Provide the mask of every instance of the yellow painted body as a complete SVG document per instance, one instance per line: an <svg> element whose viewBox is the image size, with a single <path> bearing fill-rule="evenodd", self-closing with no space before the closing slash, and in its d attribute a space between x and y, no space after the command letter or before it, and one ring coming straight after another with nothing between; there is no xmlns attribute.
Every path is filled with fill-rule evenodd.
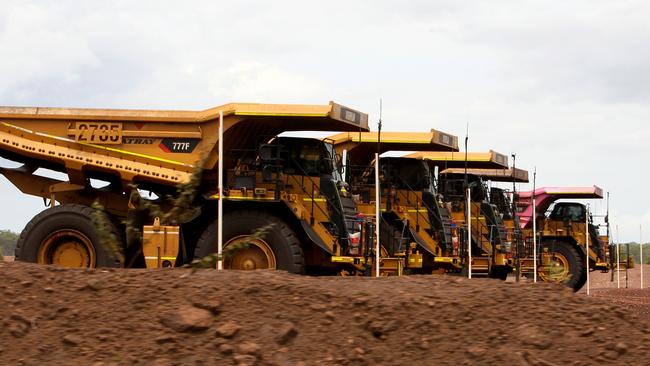
<svg viewBox="0 0 650 366"><path fill-rule="evenodd" d="M86 187L88 174L108 174L117 178L124 184L147 182L172 186L188 180L196 164L206 158L203 168L210 170L215 169L218 158L218 129L220 112L224 114L224 150L250 148L260 135L272 135L291 130L341 130L366 131L368 127L367 115L331 102L326 105L301 105L233 103L201 111L179 111L11 107L0 107L0 155L11 159L27 161L35 167L47 166L66 173L70 183L82 188ZM49 198L54 196L51 186L63 182L41 177L31 177L32 171L12 171L2 168L1 172L24 193ZM118 195L96 192L115 214L125 214L127 201ZM88 204L88 199L69 189L65 194L56 194L56 202ZM233 167L236 161L224 161L226 167Z"/></svg>
<svg viewBox="0 0 650 366"><path fill-rule="evenodd" d="M486 152L458 152L430 151L420 151L404 156L411 158L421 159L437 163L440 167L445 168L464 167L465 162L468 161L468 167L473 169L485 167L490 168L497 168L508 169L508 157L505 155L492 150Z"/></svg>
<svg viewBox="0 0 650 366"><path fill-rule="evenodd" d="M156 218L154 225L147 225L143 227L143 253L147 268L155 268L172 267L175 265L178 253L179 243L179 236L180 232L178 226L161 226L158 218Z"/></svg>
<svg viewBox="0 0 650 366"><path fill-rule="evenodd" d="M387 200L391 200L392 213L403 221L408 222L409 228L416 232L426 250L433 254L432 262L423 264L435 268L445 268L451 270L457 270L461 268L463 261L459 252L457 257L445 252L438 241L429 234L430 225L427 208L422 205L422 192L413 192L397 189L390 198L385 193L381 202L382 213L387 211ZM485 263L485 273L491 265L505 266L511 264L511 260L507 255L497 253L492 258L492 245L489 240L489 234L485 219L480 213L480 203L473 203L473 227L473 236L478 239L481 253L477 253L477 263ZM365 161L354 158L355 149L364 151L366 156L365 164L369 164L368 153L377 148L377 135L370 133L362 134L346 133L328 137L334 141L337 152L341 154L346 149L352 156L352 162L359 164ZM430 146L428 150L413 153L405 157L435 162L440 166L456 166L461 162L465 164L465 154L451 151L438 151L443 149ZM421 144L429 140L436 141L435 135L429 136L424 134L408 136L405 134L401 136L382 133L381 138L381 151L387 151L393 148L397 150L415 150L408 147L408 143ZM483 153L467 153L467 163L470 168L507 168L507 156L493 151ZM368 202L360 202L359 211L370 214L374 212L374 187L368 195L372 199ZM463 209L458 212L449 211L458 227L462 227L466 223L465 210ZM389 145L402 143L394 147ZM478 265L477 272L482 268Z"/></svg>
<svg viewBox="0 0 650 366"><path fill-rule="evenodd" d="M333 142L337 155L342 156L346 151L349 165L357 167L365 167L371 169L374 156L378 148L380 153L391 151L411 151L415 150L436 151L458 151L458 137L436 130L431 128L430 132L384 132L380 135L376 132L357 133L353 132L341 133L329 136L325 140ZM392 193L384 192L380 202L381 212L387 212L389 199L391 201L390 210L401 220L408 221L410 227L420 233L427 251L440 255L441 251L438 244L426 231L430 228L427 209L422 206L422 193L396 189ZM409 250L402 254L407 258L388 258L382 254L381 270L390 273L401 273L402 268L421 268L425 265L434 265L430 263L424 263L423 255L417 251ZM375 218L375 188L373 183L361 189L371 198L366 201L358 200L357 209L367 217ZM361 191L353 189L350 193L354 196L360 197ZM357 263L362 266L370 263ZM348 260L355 262L354 258Z"/></svg>
<svg viewBox="0 0 650 366"><path fill-rule="evenodd" d="M288 174L284 174L284 181L292 183L279 193L280 198L279 201L288 207L297 219L309 223L312 228L335 255L340 255L340 248L336 244L336 237L329 232L323 223L329 220L328 213L329 211L327 199L320 191L320 184L319 180L312 177ZM257 193L254 189L230 189L226 195L224 195L224 200L236 202L276 202L274 186L270 183L264 183L260 172L255 172ZM311 196L305 193L305 189L312 192ZM212 195L211 199L217 199L219 195ZM263 194L259 194L261 188L265 189ZM234 174L234 171L230 171L229 174Z"/></svg>
<svg viewBox="0 0 650 366"><path fill-rule="evenodd" d="M484 181L505 182L512 183L513 181L519 183L529 183L528 175L528 171L516 168L488 169L474 169L470 168L466 171L468 175L480 176ZM450 168L442 171L441 174L465 174L465 168Z"/></svg>
<svg viewBox="0 0 650 366"><path fill-rule="evenodd" d="M480 253L473 253L473 261L479 265L473 265L473 271L480 272L487 272L489 268L489 263L492 256L493 250L493 245L490 241L490 234L486 220L481 212L480 203L472 201L470 210L472 238L473 245L479 248ZM467 227L467 211L465 202L461 202L459 211L451 212L451 216L459 227ZM496 257L493 263L496 265L506 265L508 264L505 256L499 256L498 261ZM502 249L500 248L494 248L495 249Z"/></svg>
<svg viewBox="0 0 650 366"><path fill-rule="evenodd" d="M200 196L211 196L217 191L218 134L220 115L223 115L224 151L229 153L223 157L224 169L232 179L240 166L236 152L245 149L258 149L261 137L271 137L286 131L301 130L326 131L368 131L368 115L332 102L322 105L304 105L233 103L201 111L181 111L0 107L0 156L26 164L18 169L0 168L0 172L24 193L50 199L52 203L74 203L90 206L97 199L111 215L124 219L130 209L128 199L132 184L173 187L187 181L200 163L204 164ZM254 191L226 190L225 200L264 203L274 201L289 208L295 217L288 225L299 228L301 220L309 223L320 240L333 252L340 251L332 234L323 225L329 209L327 201L320 193L318 179L292 175L282 175L289 183L275 200L274 185L265 183L260 174L256 173ZM145 248L148 268L162 266L166 260L174 264L178 249L178 231L171 227L160 226L160 230L154 226L145 226ZM47 168L67 174L65 181L32 174L39 168ZM112 189L95 189L90 184L90 178L110 179Z"/></svg>

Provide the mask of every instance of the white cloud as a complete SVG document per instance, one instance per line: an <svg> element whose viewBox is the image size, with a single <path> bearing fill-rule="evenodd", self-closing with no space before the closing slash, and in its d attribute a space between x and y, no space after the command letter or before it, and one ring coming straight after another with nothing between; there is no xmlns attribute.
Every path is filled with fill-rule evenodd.
<svg viewBox="0 0 650 366"><path fill-rule="evenodd" d="M616 225L618 225L618 229L620 232L620 242L632 242L630 241L638 242L641 238L645 244L650 242L650 209L641 214L636 215L636 214L621 213L619 217L613 216L617 223L612 229L613 234L616 235ZM617 212L612 213L616 214Z"/></svg>
<svg viewBox="0 0 650 366"><path fill-rule="evenodd" d="M91 50L83 34L76 33L73 26L66 21L64 13L55 8L38 6L28 3L16 2L2 8L2 31L0 35L0 45L3 51L3 57L0 57L0 67L2 78L0 85L0 97L26 102L35 98L41 90L36 80L45 80L49 83L67 85L77 83L80 78L80 70L97 65L98 60Z"/></svg>
<svg viewBox="0 0 650 366"><path fill-rule="evenodd" d="M244 61L235 63L224 70L215 70L208 75L209 85L208 89L214 97L228 96L239 101L266 101L277 99L285 100L289 103L317 97L323 90L320 81L290 72L279 67L267 65L254 61Z"/></svg>
<svg viewBox="0 0 650 366"><path fill-rule="evenodd" d="M650 109L650 26L650 5L642 1L606 1L576 0L559 3L507 0L484 2L454 1L367 1L279 2L145 1L83 2L64 0L60 1L5 1L0 4L0 104L71 106L199 109L233 101L320 103L334 100L371 113L371 126L376 127L379 97L383 98L385 130L426 130L433 128L463 136L466 122L470 122L470 148L518 153L518 166L538 169L538 185L599 185L611 192L618 216L630 222L647 214L639 187L650 178L644 163L650 153L645 142L650 140L650 129L646 127ZM2 204L19 205L26 199L3 185L0 189ZM30 218L21 214L3 219L15 228ZM638 231L625 229L620 239L635 240Z"/></svg>

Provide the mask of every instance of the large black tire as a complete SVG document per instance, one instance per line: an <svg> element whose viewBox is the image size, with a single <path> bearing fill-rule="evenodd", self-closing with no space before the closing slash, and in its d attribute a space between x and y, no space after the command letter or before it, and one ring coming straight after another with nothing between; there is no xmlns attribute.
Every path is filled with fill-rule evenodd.
<svg viewBox="0 0 650 366"><path fill-rule="evenodd" d="M567 242L553 240L542 243L542 252L547 249L550 254L557 253L558 256L563 256L568 262L568 271L571 277L562 283L572 288L577 292L586 283L586 278L585 263L583 257L574 246ZM545 269L540 267L538 270L538 274Z"/></svg>
<svg viewBox="0 0 650 366"><path fill-rule="evenodd" d="M16 246L15 255L17 260L35 263L53 264L47 260L39 260L39 253L46 242L51 242L50 238L57 233L73 232L81 234L88 242L93 253L94 259L87 267L121 267L119 260L100 244L100 235L92 221L91 217L94 210L86 206L75 204L64 204L46 209L37 215L29 222L21 233ZM118 241L122 242L122 235L113 223L109 223L109 229Z"/></svg>
<svg viewBox="0 0 650 366"><path fill-rule="evenodd" d="M300 243L291 228L280 219L275 216L261 212L243 210L230 213L224 215L223 228L223 241L225 246L232 238L249 235L259 228L272 225L263 239L272 251L276 262L276 269L284 270L290 273L303 274L305 269L304 256ZM216 222L212 222L204 231L197 243L194 253L194 258L199 259L217 252L217 227Z"/></svg>

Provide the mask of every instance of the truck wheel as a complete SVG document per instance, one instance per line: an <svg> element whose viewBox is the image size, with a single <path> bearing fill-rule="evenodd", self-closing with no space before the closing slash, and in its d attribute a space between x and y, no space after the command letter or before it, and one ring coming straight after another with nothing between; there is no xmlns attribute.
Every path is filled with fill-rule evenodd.
<svg viewBox="0 0 650 366"><path fill-rule="evenodd" d="M547 253L551 256L548 265L541 264L538 269L538 276L542 281L549 282L563 283L577 291L584 285L583 277L585 276L584 260L578 251L568 243L564 242L554 241L552 242L546 242L542 244L542 253Z"/></svg>
<svg viewBox="0 0 650 366"><path fill-rule="evenodd" d="M74 204L64 204L44 210L33 218L26 226L22 232L17 243L15 254L17 260L42 264L52 264L64 267L77 268L118 267L122 265L109 251L100 244L100 236L91 219L93 209L86 206ZM110 228L117 239L121 241L121 235L112 223Z"/></svg>
<svg viewBox="0 0 650 366"><path fill-rule="evenodd" d="M238 243L247 242L248 246L235 252L231 257L224 259L224 268L242 270L267 269L278 269L287 271L291 273L304 273L304 260L303 253L296 235L283 221L276 217L265 213L249 211L238 211L224 215L223 227L224 231L223 235L224 249ZM194 258L199 259L217 252L217 225L215 221L205 229L196 246ZM250 234L256 230L268 225L272 225L266 234L264 238L251 238Z"/></svg>

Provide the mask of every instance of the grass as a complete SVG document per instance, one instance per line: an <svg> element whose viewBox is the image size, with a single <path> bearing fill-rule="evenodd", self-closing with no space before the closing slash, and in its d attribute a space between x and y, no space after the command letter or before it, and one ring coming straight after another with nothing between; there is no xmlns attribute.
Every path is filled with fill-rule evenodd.
<svg viewBox="0 0 650 366"><path fill-rule="evenodd" d="M203 174L203 160L196 164L197 168L192 174L187 182L178 184L174 195L163 197L162 201L168 203L169 209L165 209L160 205L142 198L136 185L130 185L131 190L130 203L138 210L146 210L153 223L153 218L159 217L161 225L176 226L188 221L200 214L201 207L195 204L197 193ZM94 210L92 217L93 222L98 231L101 246L112 256L125 266L124 248L111 229L111 222L103 206L96 201L91 205ZM134 218L125 221L127 237L142 237L141 228L135 223ZM131 266L136 258L132 258L127 267ZM140 254L136 253L134 257Z"/></svg>

